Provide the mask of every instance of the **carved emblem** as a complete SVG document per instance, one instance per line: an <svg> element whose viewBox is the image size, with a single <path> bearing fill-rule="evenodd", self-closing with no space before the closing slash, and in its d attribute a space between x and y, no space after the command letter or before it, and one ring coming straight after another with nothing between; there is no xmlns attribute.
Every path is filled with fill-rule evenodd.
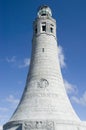
<svg viewBox="0 0 86 130"><path fill-rule="evenodd" d="M49 82L45 79L44 78L40 79L40 81L38 83L38 87L41 88L46 88L49 84Z"/></svg>
<svg viewBox="0 0 86 130"><path fill-rule="evenodd" d="M41 130L39 129L44 130L54 130L54 122L52 121L31 121L29 122L25 122L24 125L24 129L27 130L36 130L34 129L38 130L36 129Z"/></svg>

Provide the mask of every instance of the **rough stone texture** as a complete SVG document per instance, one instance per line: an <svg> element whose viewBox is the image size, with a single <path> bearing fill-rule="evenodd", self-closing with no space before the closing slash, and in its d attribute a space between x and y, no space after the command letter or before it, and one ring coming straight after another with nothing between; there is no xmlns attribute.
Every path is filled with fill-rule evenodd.
<svg viewBox="0 0 86 130"><path fill-rule="evenodd" d="M59 130L86 130L86 123L80 121L79 117L78 117L73 109L66 93L60 68L58 57L58 51L56 35L56 23L54 19L52 17L48 16L41 16L36 19L33 26L35 31L35 26L37 26L37 32L34 31L34 33L32 43L32 54L31 59L30 70L27 77L26 86L20 102L16 110L8 123L4 125L4 130L8 129L9 130ZM42 31L42 24L43 24L46 23L46 31ZM53 33L50 32L50 26L53 25Z"/></svg>

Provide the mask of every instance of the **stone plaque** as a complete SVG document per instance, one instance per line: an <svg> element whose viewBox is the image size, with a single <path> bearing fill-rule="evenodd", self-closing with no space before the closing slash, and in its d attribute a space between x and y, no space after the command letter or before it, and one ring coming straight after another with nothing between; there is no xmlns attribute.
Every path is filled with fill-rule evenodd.
<svg viewBox="0 0 86 130"><path fill-rule="evenodd" d="M25 122L24 126L24 130L54 130L54 122L52 121L31 121L29 122Z"/></svg>

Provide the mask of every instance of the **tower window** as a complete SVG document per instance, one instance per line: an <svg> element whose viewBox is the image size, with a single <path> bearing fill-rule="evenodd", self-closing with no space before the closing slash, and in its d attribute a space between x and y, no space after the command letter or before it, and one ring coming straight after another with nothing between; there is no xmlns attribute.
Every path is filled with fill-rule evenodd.
<svg viewBox="0 0 86 130"><path fill-rule="evenodd" d="M50 31L52 34L53 32L53 28L51 26Z"/></svg>
<svg viewBox="0 0 86 130"><path fill-rule="evenodd" d="M37 34L37 26L35 26L35 34Z"/></svg>
<svg viewBox="0 0 86 130"><path fill-rule="evenodd" d="M44 52L44 48L42 48L42 52Z"/></svg>
<svg viewBox="0 0 86 130"><path fill-rule="evenodd" d="M42 16L46 16L46 14L44 13L42 14L40 15Z"/></svg>
<svg viewBox="0 0 86 130"><path fill-rule="evenodd" d="M51 24L50 27L50 31L52 34L54 29L53 28L54 25Z"/></svg>
<svg viewBox="0 0 86 130"><path fill-rule="evenodd" d="M42 23L42 31L45 32L46 32L46 23Z"/></svg>
<svg viewBox="0 0 86 130"><path fill-rule="evenodd" d="M46 33L46 26L44 24L42 27L42 31L45 31Z"/></svg>

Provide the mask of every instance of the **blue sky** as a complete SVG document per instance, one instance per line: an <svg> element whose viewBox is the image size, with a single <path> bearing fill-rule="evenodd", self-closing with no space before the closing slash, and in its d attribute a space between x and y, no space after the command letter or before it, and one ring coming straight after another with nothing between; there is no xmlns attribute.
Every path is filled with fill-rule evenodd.
<svg viewBox="0 0 86 130"><path fill-rule="evenodd" d="M86 120L86 1L84 0L35 0L0 0L0 126L6 122L8 121L16 107L22 94L25 84L28 70L30 61L31 49L31 45L33 30L32 24L34 19L35 19L37 12L37 8L41 5L45 4L49 5L52 10L53 14L53 17L56 19L57 23L57 34L59 49L59 54L62 71L63 76L66 88L68 94L72 104L75 110L78 115L82 120Z"/></svg>

